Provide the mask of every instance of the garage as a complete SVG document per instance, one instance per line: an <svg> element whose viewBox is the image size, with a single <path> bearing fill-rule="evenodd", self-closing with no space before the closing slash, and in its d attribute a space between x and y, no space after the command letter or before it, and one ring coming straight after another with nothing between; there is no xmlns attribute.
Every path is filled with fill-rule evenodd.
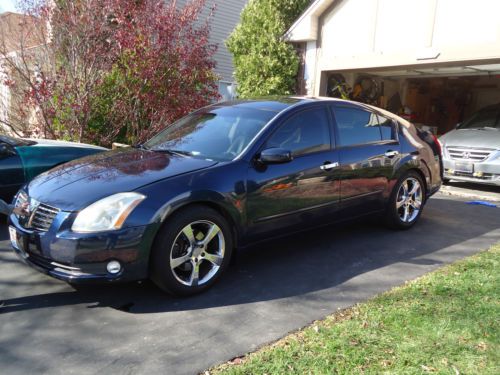
<svg viewBox="0 0 500 375"><path fill-rule="evenodd" d="M463 0L317 0L297 19L285 36L289 41L300 46L304 53L303 82L302 93L306 95L347 97L388 109L437 134L443 134L452 129L465 118L479 109L492 104L500 103L500 15L500 2L493 0L478 0L474 2Z"/></svg>
<svg viewBox="0 0 500 375"><path fill-rule="evenodd" d="M379 107L384 108L407 119L424 129L432 131L435 135L441 135L453 129L466 118L484 107L495 104L500 103L500 64L490 64L488 65L472 65L462 66L426 67L402 70L385 69L360 71L330 71L326 73L326 96L344 97L369 103Z"/></svg>

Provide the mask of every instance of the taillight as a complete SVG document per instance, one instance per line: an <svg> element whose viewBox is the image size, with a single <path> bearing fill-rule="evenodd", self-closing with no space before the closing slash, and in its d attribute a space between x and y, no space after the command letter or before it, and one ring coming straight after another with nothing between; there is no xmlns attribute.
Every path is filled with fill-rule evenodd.
<svg viewBox="0 0 500 375"><path fill-rule="evenodd" d="M440 155L442 154L442 149L441 144L439 140L435 134L432 134L432 135L434 142L435 143L437 148Z"/></svg>

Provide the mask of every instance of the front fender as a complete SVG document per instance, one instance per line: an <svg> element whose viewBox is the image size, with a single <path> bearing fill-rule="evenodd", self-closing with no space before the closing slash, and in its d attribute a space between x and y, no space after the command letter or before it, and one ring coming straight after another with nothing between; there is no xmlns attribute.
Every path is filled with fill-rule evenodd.
<svg viewBox="0 0 500 375"><path fill-rule="evenodd" d="M227 167L201 171L158 182L144 187L137 191L149 197L132 213L139 216L143 210L142 218L158 230L175 212L189 205L198 204L204 204L215 209L227 219L237 240L242 233L246 216L245 203L245 185L243 181L245 169L238 165L228 165ZM234 178L226 178L229 174Z"/></svg>

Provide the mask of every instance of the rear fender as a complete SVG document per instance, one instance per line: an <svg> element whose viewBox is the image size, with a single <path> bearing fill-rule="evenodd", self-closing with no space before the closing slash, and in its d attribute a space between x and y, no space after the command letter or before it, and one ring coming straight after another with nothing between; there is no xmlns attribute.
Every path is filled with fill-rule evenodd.
<svg viewBox="0 0 500 375"><path fill-rule="evenodd" d="M408 154L401 159L396 172L395 176L395 180L399 180L400 178L411 170L415 170L420 173L425 183L426 195L429 196L431 189L431 175L430 170L425 161L416 155Z"/></svg>

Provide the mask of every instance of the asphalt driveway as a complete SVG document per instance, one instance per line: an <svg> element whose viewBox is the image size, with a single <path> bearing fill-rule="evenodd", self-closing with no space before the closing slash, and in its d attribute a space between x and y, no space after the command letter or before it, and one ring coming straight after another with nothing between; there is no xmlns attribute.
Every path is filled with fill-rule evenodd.
<svg viewBox="0 0 500 375"><path fill-rule="evenodd" d="M149 283L87 288L76 290L63 283L42 275L20 263L8 247L6 226L0 226L0 369L3 374L48 373L53 374L136 373L192 374L257 348L334 311L351 305L445 264L474 253L500 240L500 208L468 205L458 198L439 196L429 202L419 224L410 231L393 232L375 224L360 223L323 229L263 245L239 255L235 264L218 285L205 294L185 299L174 299L161 293Z"/></svg>

